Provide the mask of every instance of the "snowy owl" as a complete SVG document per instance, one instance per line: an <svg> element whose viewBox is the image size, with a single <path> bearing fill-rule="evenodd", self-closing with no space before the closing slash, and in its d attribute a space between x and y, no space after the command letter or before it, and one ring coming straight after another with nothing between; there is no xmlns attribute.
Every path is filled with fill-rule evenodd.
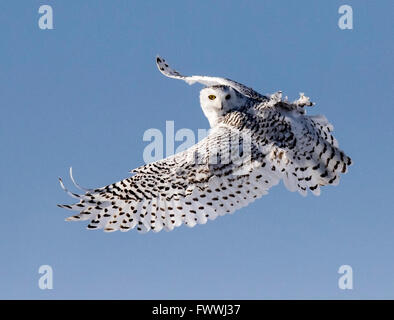
<svg viewBox="0 0 394 320"><path fill-rule="evenodd" d="M314 105L302 92L298 100L290 102L282 98L281 92L269 96L263 95L237 82L225 78L205 76L185 76L171 68L163 58L157 56L156 63L161 73L167 77L183 80L190 84L199 83L206 87L200 91L200 101L202 109L209 122L211 128L207 137L185 151L155 162L144 165L131 171L133 175L121 181L96 189L84 189L76 183L70 170L70 176L74 185L84 193L78 194L68 191L59 177L60 185L71 197L78 199L76 204L58 206L78 212L65 220L69 221L90 220L88 229L103 229L108 232L117 230L126 231L135 228L140 232L170 230L183 224L192 227L239 209L266 194L270 188L282 180L287 189L305 195L309 192L319 196L321 186L339 184L340 173L345 173L352 160L338 148L337 140L331 134L333 127L323 115L306 116L305 107Z"/></svg>

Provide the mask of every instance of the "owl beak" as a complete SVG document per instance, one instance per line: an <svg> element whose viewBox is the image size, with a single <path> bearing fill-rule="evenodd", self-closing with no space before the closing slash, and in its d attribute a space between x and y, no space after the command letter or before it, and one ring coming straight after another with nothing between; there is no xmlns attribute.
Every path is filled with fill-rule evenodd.
<svg viewBox="0 0 394 320"><path fill-rule="evenodd" d="M219 109L223 110L223 103L221 101L221 108Z"/></svg>

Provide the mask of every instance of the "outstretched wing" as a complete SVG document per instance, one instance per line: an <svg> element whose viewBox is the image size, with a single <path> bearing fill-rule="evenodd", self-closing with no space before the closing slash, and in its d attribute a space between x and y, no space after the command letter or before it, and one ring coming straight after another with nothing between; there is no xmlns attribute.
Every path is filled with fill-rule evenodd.
<svg viewBox="0 0 394 320"><path fill-rule="evenodd" d="M133 170L134 175L126 179L99 189L83 189L72 180L77 187L86 191L81 195L69 192L60 180L61 185L69 195L79 200L76 204L59 206L79 212L66 220L91 220L88 229L97 229L102 228L106 231L127 231L136 227L140 232L170 230L183 224L192 227L197 224L202 224L219 216L231 213L267 193L270 188L282 179L288 189L306 195L308 190L316 195L320 194L320 186L339 184L339 175L346 172L351 160L338 146L336 139L331 134L333 127L324 116L308 116L298 111L299 103L293 108L272 99L245 111L234 111L227 114L205 139L183 152Z"/></svg>
<svg viewBox="0 0 394 320"><path fill-rule="evenodd" d="M201 76L196 75L192 76L185 76L181 74L177 71L171 68L166 61L166 60L158 56L156 58L156 63L159 70L162 74L170 78L178 79L186 81L187 83L191 85L197 82L202 84L206 86L223 85L231 87L247 97L260 101L266 100L268 98L263 95L244 85L232 80L224 78L219 77Z"/></svg>
<svg viewBox="0 0 394 320"><path fill-rule="evenodd" d="M66 220L91 220L88 229L104 228L105 232L118 230L127 231L135 227L141 232L152 230L156 232L164 229L168 231L184 223L191 227L197 224L205 224L208 219L212 220L219 216L231 213L267 193L268 189L279 182L278 174L274 172L264 163L265 157L250 143L250 153L245 153L247 139L243 139L239 130L223 123L212 130L208 136L197 144L185 151L165 159L143 166L132 171L135 175L102 188L91 190L84 189L85 193L81 195L69 192L60 180L62 187L73 197L79 199L78 203L71 205L58 205L63 208L78 211L76 215L70 217Z"/></svg>

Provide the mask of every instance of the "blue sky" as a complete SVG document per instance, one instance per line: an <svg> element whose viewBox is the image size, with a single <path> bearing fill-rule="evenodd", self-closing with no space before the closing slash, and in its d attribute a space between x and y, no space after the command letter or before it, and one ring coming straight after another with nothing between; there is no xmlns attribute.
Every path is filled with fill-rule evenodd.
<svg viewBox="0 0 394 320"><path fill-rule="evenodd" d="M152 1L7 1L0 4L1 42L0 92L1 96L0 141L2 146L0 187L2 226L0 237L0 298L47 299L199 299L342 298L394 298L393 143L393 80L392 1L234 1L172 1L171 5ZM228 77L251 86L262 93L272 93L280 89L293 100L303 91L317 104L310 114L325 114L335 127L335 135L341 146L355 162L338 187L324 188L321 197L304 197L287 191L282 184L272 189L268 195L234 214L192 229L181 227L172 232L141 235L136 232L108 234L85 230L85 224L63 222L69 212L56 207L56 203L66 203L71 200L59 187L57 179L61 175L69 186L68 169L72 165L77 181L88 187L103 186L128 176L128 170L143 164L144 132L151 127L165 131L165 120L175 120L175 129L188 128L195 130L209 126L199 106L199 87L164 78L157 70L153 60L156 54L162 55L178 69L188 74L204 74ZM347 3L353 7L354 30L341 30L338 26L338 7ZM54 16L54 30L40 30L38 8L44 4L51 4ZM352 266L354 290L338 289L338 268L345 264ZM42 265L52 265L54 290L40 290L38 268Z"/></svg>

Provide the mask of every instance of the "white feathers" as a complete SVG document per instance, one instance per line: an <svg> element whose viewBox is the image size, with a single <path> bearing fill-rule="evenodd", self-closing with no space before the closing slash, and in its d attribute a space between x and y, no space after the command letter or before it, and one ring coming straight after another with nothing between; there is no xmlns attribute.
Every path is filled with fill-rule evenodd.
<svg viewBox="0 0 394 320"><path fill-rule="evenodd" d="M253 99L260 100L265 100L268 98L255 91L251 88L245 86L235 81L228 79L219 77L201 76L196 75L192 76L185 76L181 74L177 71L171 68L163 58L157 55L156 60L157 66L160 72L167 77L186 81L190 85L191 85L197 82L202 84L208 87L217 86L225 86L230 87L236 90L246 97Z"/></svg>
<svg viewBox="0 0 394 320"><path fill-rule="evenodd" d="M305 93L300 93L300 98L294 101L293 104L294 104L300 107L308 106L312 106L315 104L309 100L311 99L303 94Z"/></svg>
<svg viewBox="0 0 394 320"><path fill-rule="evenodd" d="M338 184L340 174L345 173L352 161L338 147L338 142L332 135L333 127L324 116L307 116L303 107L314 105L302 92L299 99L291 103L283 99L280 91L268 98L243 85L229 79L201 76L184 76L168 66L164 59L157 57L156 61L160 71L168 77L184 80L189 83L199 82L211 87L201 90L201 106L212 127L209 135L198 143L187 150L170 157L142 166L131 171L134 175L123 180L98 189L86 189L77 184L74 179L70 167L70 177L75 187L84 192L82 195L70 192L59 178L60 185L67 194L80 201L75 204L58 206L78 213L66 219L70 221L81 220L90 220L89 229L104 229L107 233L118 230L125 231L135 228L142 233L150 231L158 232L162 230L170 231L184 224L190 227L213 220L220 216L232 213L268 193L269 189L283 180L287 190L296 191L305 196L309 191L315 195L320 195L321 186Z"/></svg>

